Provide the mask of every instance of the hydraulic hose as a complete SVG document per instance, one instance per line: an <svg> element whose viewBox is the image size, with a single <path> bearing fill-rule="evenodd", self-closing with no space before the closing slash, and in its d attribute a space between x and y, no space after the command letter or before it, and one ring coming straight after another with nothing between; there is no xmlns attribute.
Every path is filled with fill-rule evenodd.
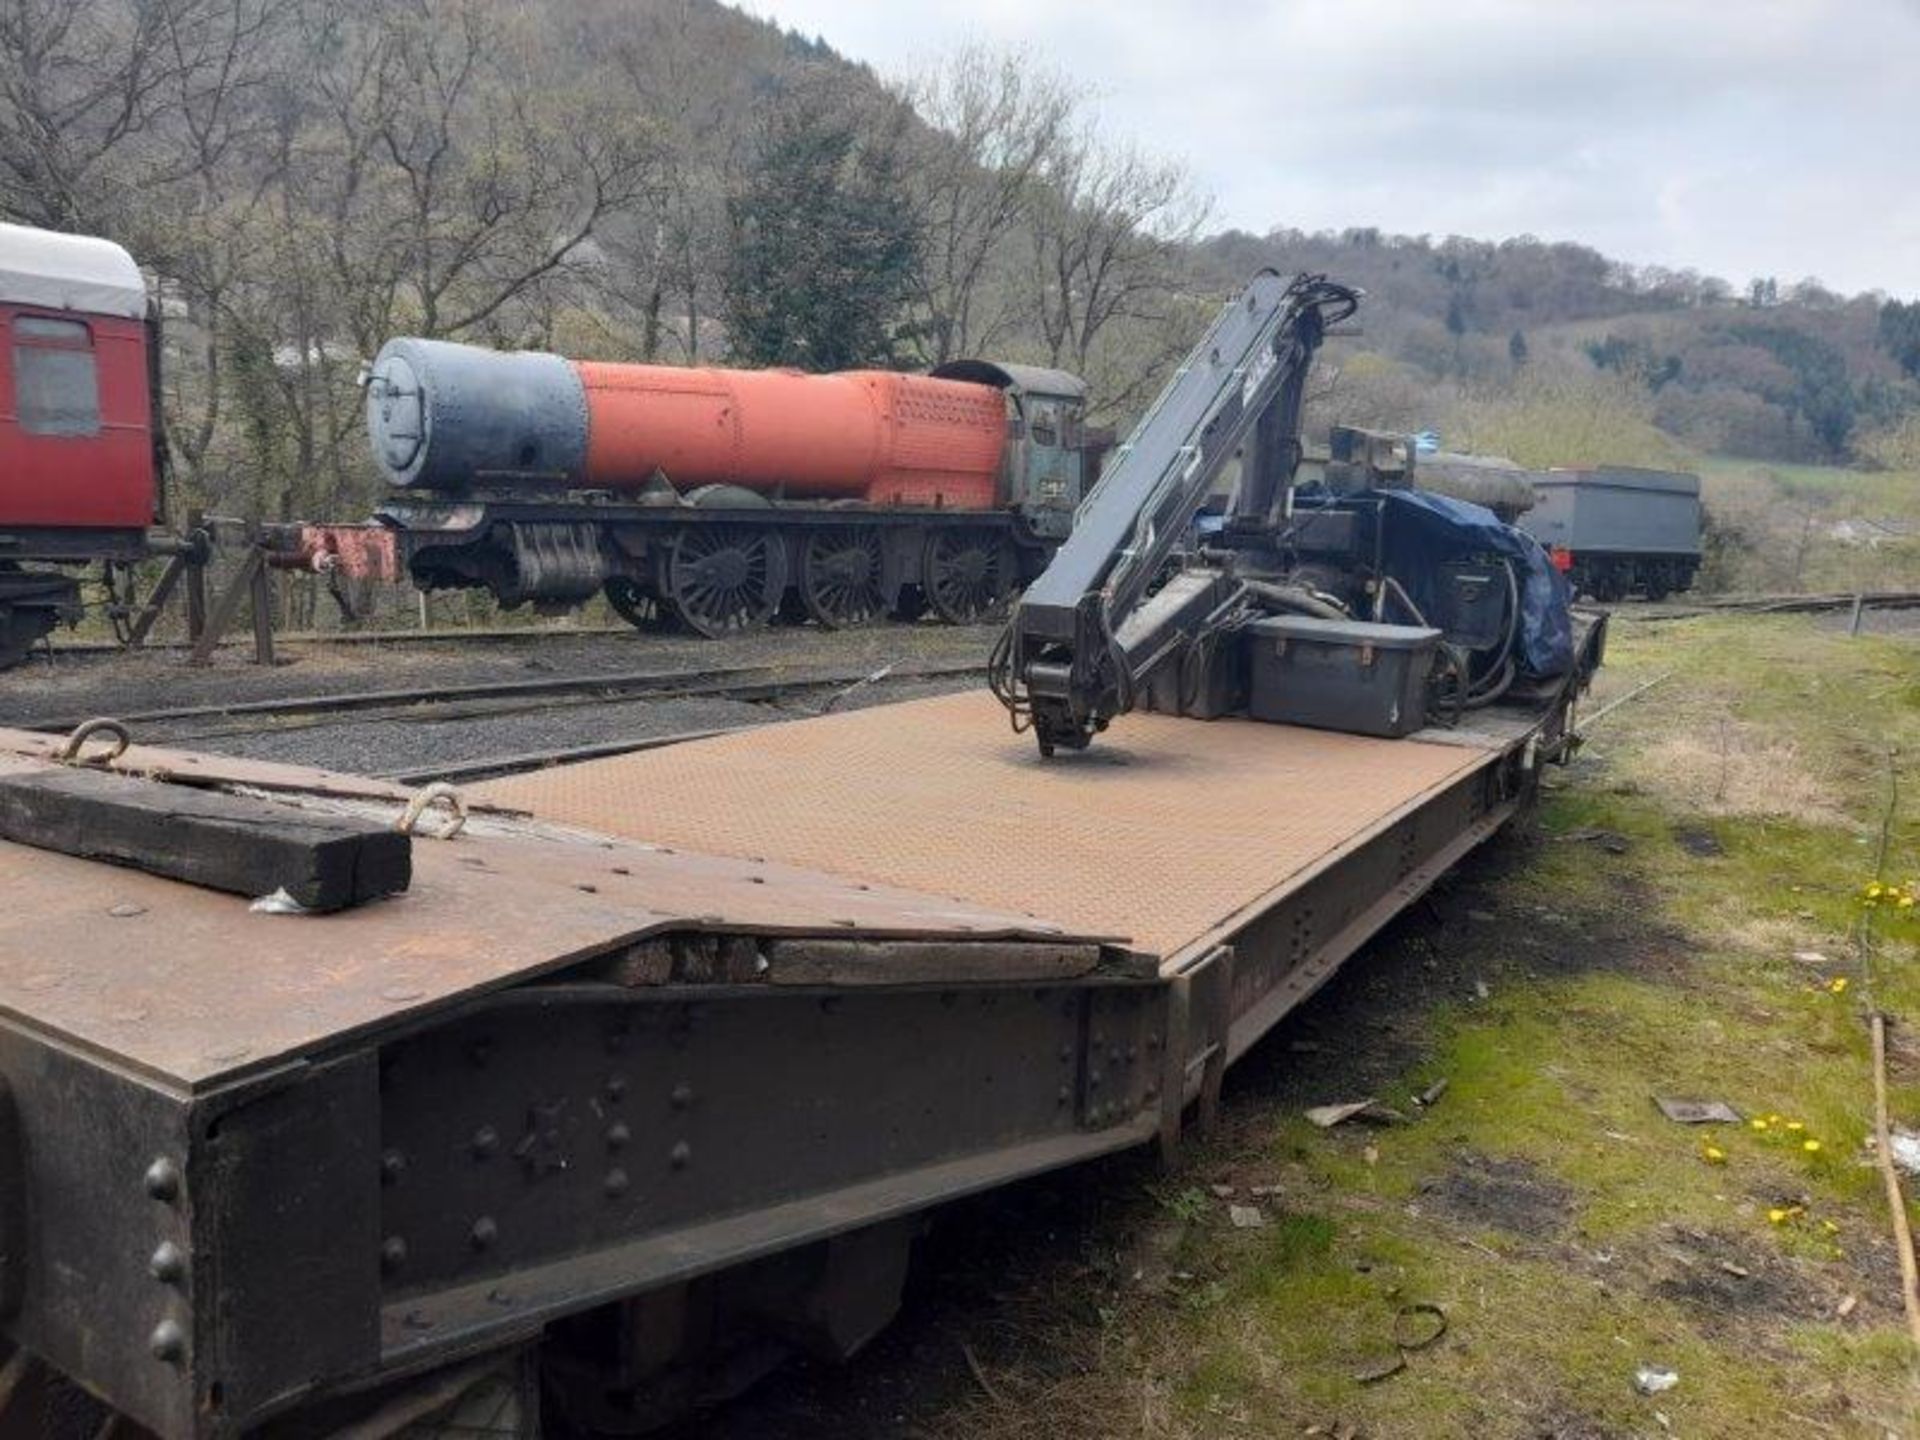
<svg viewBox="0 0 1920 1440"><path fill-rule="evenodd" d="M1384 616L1384 600L1390 593L1404 607L1416 624L1424 628L1430 628L1429 623L1424 615L1408 593L1392 575L1382 575L1381 603L1376 612L1376 620Z"/></svg>
<svg viewBox="0 0 1920 1440"><path fill-rule="evenodd" d="M1462 704L1465 709L1478 709L1490 705L1499 699L1511 685L1517 674L1517 668L1510 658L1504 660L1492 683L1485 688L1470 693Z"/></svg>
<svg viewBox="0 0 1920 1440"><path fill-rule="evenodd" d="M1511 562L1502 560L1502 567L1507 579L1508 601L1508 620L1506 632L1489 672L1493 678L1470 688L1466 700L1468 708L1478 708L1495 700L1511 685L1516 673L1510 658L1521 623L1519 588Z"/></svg>
<svg viewBox="0 0 1920 1440"><path fill-rule="evenodd" d="M1316 617L1335 620L1346 620L1352 618L1347 612L1331 602L1300 586L1257 580L1245 580L1244 584L1246 593L1270 607L1290 610Z"/></svg>

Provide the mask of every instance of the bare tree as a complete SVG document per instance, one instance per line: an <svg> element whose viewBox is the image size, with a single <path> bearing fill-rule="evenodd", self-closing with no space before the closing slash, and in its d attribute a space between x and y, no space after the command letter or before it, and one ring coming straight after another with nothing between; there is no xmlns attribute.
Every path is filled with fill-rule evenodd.
<svg viewBox="0 0 1920 1440"><path fill-rule="evenodd" d="M169 219L159 201L177 182L202 180L224 161L239 131L234 117L262 76L256 58L275 9L269 0L0 0L0 211L44 227L114 233L145 242L148 251L165 245ZM150 216L151 234L130 236L128 226Z"/></svg>
<svg viewBox="0 0 1920 1440"><path fill-rule="evenodd" d="M920 350L932 365L982 351L1003 341L1020 310L1010 287L991 285L996 264L1006 264L1011 240L1032 221L1041 175L1067 137L1080 95L1062 76L1039 68L1015 54L975 45L962 48L900 89L927 128L916 147L912 173L924 246L916 277Z"/></svg>
<svg viewBox="0 0 1920 1440"><path fill-rule="evenodd" d="M717 18L711 7L688 0L663 0L627 18L612 49L612 58L653 127L659 145L652 187L636 201L627 220L609 227L604 240L610 259L605 292L637 320L639 358L653 360L669 353L689 362L701 359L707 311L717 309L726 230L725 199L728 178L741 158L737 68L716 33Z"/></svg>
<svg viewBox="0 0 1920 1440"><path fill-rule="evenodd" d="M163 141L146 182L128 202L141 213L129 226L142 260L159 274L163 291L184 300L196 364L189 364L182 346L164 370L168 445L198 492L205 493L207 462L219 429L225 388L222 375L223 321L229 295L249 275L254 258L254 211L262 203L273 172L254 157L271 127L266 106L283 12L272 0L209 0L205 5L168 9L157 28L166 80L155 96L166 112L154 131Z"/></svg>
<svg viewBox="0 0 1920 1440"><path fill-rule="evenodd" d="M551 332L555 308L589 281L600 262L596 232L646 193L655 167L654 137L644 123L600 107L601 76L560 88L550 82L565 67L541 52L541 36L485 0L398 0L374 11L354 0L306 0L298 6L290 72L277 84L269 111L265 200L251 211L255 250L249 283L225 296L226 358L240 421L261 475L255 501L268 512L349 506L366 479L354 380L361 365L393 334L476 335L497 343L525 343Z"/></svg>
<svg viewBox="0 0 1920 1440"><path fill-rule="evenodd" d="M0 211L42 226L103 234L124 242L156 275L176 321L163 370L165 411L172 452L198 491L222 419L222 317L229 293L255 261L248 216L261 197L264 171L251 157L263 126L263 100L276 62L275 39L285 7L274 0L0 0Z"/></svg>
<svg viewBox="0 0 1920 1440"><path fill-rule="evenodd" d="M502 24L498 7L476 0L410 0L382 8L370 38L378 53L369 110L355 128L374 142L357 232L372 243L364 261L405 289L422 334L455 334L481 324L555 274L591 261L590 241L604 220L645 194L655 152L645 129L593 104L591 83L568 92L549 89L528 63L528 37Z"/></svg>
<svg viewBox="0 0 1920 1440"><path fill-rule="evenodd" d="M1031 224L1031 309L1051 363L1098 382L1104 413L1126 412L1158 383L1165 360L1179 353L1190 340L1175 304L1183 251L1203 226L1210 206L1196 191L1183 164L1151 158L1133 145L1109 145L1090 124L1054 151L1039 173ZM1102 342L1128 331L1135 351L1124 373L1099 374Z"/></svg>
<svg viewBox="0 0 1920 1440"><path fill-rule="evenodd" d="M200 0L124 0L2 0L0 12L0 208L30 223L53 228L100 228L102 208L126 177L109 173L125 145L155 119L157 94L167 78L162 33L174 9L194 7Z"/></svg>

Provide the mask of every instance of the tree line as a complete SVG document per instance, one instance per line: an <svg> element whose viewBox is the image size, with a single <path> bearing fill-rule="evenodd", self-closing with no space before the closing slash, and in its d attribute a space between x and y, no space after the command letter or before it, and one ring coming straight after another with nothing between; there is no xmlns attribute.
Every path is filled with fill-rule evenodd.
<svg viewBox="0 0 1920 1440"><path fill-rule="evenodd" d="M1134 405L1187 336L1179 259L1206 214L1184 169L1104 139L1084 91L1062 75L980 48L963 50L909 80L887 85L824 46L703 0L6 0L0 7L0 216L122 241L159 282L165 328L164 403L178 479L189 500L270 517L349 516L373 498L355 380L386 338L410 333L610 359L835 367L927 365L968 353L1059 365L1085 373L1110 414Z"/></svg>
<svg viewBox="0 0 1920 1440"><path fill-rule="evenodd" d="M1743 290L1691 271L1625 266L1579 244L1390 235L1379 230L1202 234L1208 209L1185 168L1108 137L1085 87L1043 64L974 46L888 83L810 39L705 0L0 0L0 216L122 241L158 279L165 322L165 411L183 500L262 516L351 518L375 498L355 382L387 338L412 333L609 360L915 368L975 355L1060 366L1088 380L1099 418L1123 423L1142 406L1223 299L1260 266L1330 272L1369 292L1358 335L1331 344L1316 414L1520 447L1562 464L1569 435L1659 460L1689 448L1786 459L1894 458L1920 445L1920 305L1762 279Z"/></svg>
<svg viewBox="0 0 1920 1440"><path fill-rule="evenodd" d="M1585 246L1523 237L1498 242L1385 234L1375 228L1314 233L1281 228L1259 237L1233 232L1208 238L1193 249L1195 274L1219 284L1255 265L1332 271L1368 292L1358 342L1335 348L1334 361L1359 353L1367 362L1349 372L1348 399L1373 413L1412 407L1397 423L1473 434L1472 418L1503 408L1539 411L1541 398L1581 395L1611 415L1607 422L1574 427L1589 435L1641 433L1621 444L1673 459L1687 449L1773 460L1835 462L1883 460L1890 437L1913 431L1920 408L1920 307L1875 293L1844 297L1815 280L1754 279L1744 289L1695 271L1626 265ZM1558 456L1555 463L1606 457Z"/></svg>

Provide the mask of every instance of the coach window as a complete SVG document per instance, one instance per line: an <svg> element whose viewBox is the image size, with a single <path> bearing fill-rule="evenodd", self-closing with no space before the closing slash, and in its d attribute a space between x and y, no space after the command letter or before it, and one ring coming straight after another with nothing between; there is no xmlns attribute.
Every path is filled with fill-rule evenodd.
<svg viewBox="0 0 1920 1440"><path fill-rule="evenodd" d="M13 321L13 363L17 419L20 428L28 433L58 436L91 436L100 433L100 416L98 375L90 328L83 322L24 314Z"/></svg>

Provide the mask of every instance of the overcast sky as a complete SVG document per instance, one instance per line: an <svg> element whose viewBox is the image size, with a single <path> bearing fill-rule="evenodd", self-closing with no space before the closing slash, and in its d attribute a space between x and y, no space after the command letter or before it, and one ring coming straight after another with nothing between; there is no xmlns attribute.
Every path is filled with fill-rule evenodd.
<svg viewBox="0 0 1920 1440"><path fill-rule="evenodd" d="M1372 225L1391 231L1497 239L1523 234L1585 242L1620 260L1694 268L1741 283L1758 274L1920 297L1920 0L1187 0L745 0L745 8L812 35L889 76L910 71L969 39L1029 52L1091 85L1109 130L1186 160L1216 200L1216 224L1254 230Z"/></svg>

